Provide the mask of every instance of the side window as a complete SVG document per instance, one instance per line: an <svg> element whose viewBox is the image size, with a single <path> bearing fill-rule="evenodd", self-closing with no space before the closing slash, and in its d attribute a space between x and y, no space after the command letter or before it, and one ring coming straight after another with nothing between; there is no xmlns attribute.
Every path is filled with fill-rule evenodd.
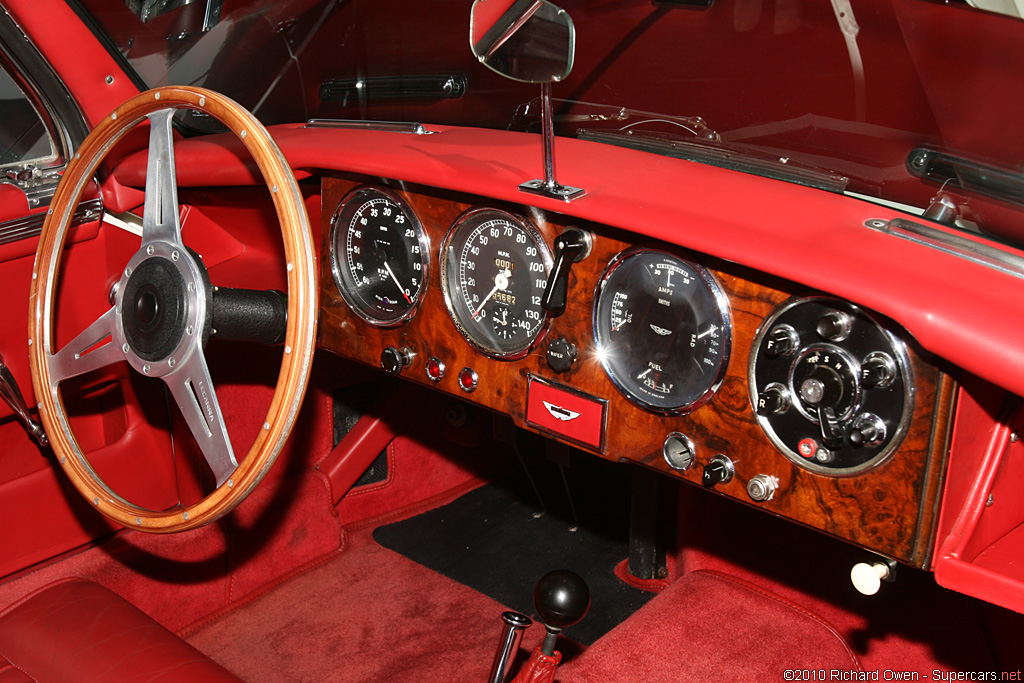
<svg viewBox="0 0 1024 683"><path fill-rule="evenodd" d="M12 166L39 165L57 159L56 146L41 118L24 92L5 70L0 68L0 151L0 170Z"/></svg>

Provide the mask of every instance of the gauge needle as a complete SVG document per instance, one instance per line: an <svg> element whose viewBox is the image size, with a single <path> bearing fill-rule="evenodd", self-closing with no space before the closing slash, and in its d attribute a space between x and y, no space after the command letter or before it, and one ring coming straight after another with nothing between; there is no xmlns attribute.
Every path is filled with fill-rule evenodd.
<svg viewBox="0 0 1024 683"><path fill-rule="evenodd" d="M613 327L611 331L615 332L619 330L623 325L630 321L630 318L626 317L624 317L618 324Z"/></svg>
<svg viewBox="0 0 1024 683"><path fill-rule="evenodd" d="M716 325L711 325L708 329L701 333L697 335L697 338L702 338L710 334L715 333L718 329Z"/></svg>
<svg viewBox="0 0 1024 683"><path fill-rule="evenodd" d="M403 296L409 304L411 303L411 299L406 293L404 289L401 285L386 260L384 263L385 268L392 279L398 287Z"/></svg>
<svg viewBox="0 0 1024 683"><path fill-rule="evenodd" d="M474 319L480 312L486 304L497 291L506 289L508 285L508 276L512 273L506 269L498 273L495 277L495 284L491 291L484 298L476 310L471 314Z"/></svg>
<svg viewBox="0 0 1024 683"><path fill-rule="evenodd" d="M651 372L652 368L649 368L643 372L639 375L638 374L637 379L643 379L647 374Z"/></svg>

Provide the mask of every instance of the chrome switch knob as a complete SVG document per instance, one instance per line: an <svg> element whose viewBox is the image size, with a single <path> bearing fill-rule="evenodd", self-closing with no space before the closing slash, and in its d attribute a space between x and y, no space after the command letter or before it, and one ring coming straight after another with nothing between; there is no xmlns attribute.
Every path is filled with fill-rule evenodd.
<svg viewBox="0 0 1024 683"><path fill-rule="evenodd" d="M818 321L816 327L817 334L824 340L836 342L842 341L848 337L852 326L852 321L850 315L842 311L837 310L833 310L824 314Z"/></svg>
<svg viewBox="0 0 1024 683"><path fill-rule="evenodd" d="M769 475L759 474L749 480L747 486L748 495L756 502L765 502L773 498L779 484L778 478Z"/></svg>
<svg viewBox="0 0 1024 683"><path fill-rule="evenodd" d="M876 388L888 386L895 379L897 372L896 362L886 353L877 351L868 354L861 366L861 383L867 388Z"/></svg>

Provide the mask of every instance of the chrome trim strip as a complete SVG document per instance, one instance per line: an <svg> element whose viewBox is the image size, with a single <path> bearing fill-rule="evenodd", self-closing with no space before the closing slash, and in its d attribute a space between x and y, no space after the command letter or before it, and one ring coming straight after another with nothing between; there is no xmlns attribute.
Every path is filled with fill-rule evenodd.
<svg viewBox="0 0 1024 683"><path fill-rule="evenodd" d="M398 122L359 120L336 119L318 119L314 118L307 121L304 128L322 128L370 130L420 135L430 134L434 131L429 131L423 124L412 122Z"/></svg>
<svg viewBox="0 0 1024 683"><path fill-rule="evenodd" d="M0 245L12 243L20 240L38 236L40 234L46 215L45 211L0 223ZM80 203L72 219L72 226L99 219L102 215L103 209L103 203L99 198Z"/></svg>
<svg viewBox="0 0 1024 683"><path fill-rule="evenodd" d="M968 260L1018 278L1024 279L1024 257L1009 253L997 247L986 244L941 229L899 218L888 221L879 219L869 220L865 224L868 228L885 233Z"/></svg>

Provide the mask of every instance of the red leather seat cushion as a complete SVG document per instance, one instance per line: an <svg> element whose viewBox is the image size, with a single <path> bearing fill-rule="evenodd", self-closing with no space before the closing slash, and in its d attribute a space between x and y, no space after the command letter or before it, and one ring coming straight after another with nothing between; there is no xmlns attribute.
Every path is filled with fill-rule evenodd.
<svg viewBox="0 0 1024 683"><path fill-rule="evenodd" d="M0 613L0 683L27 681L90 683L103 681L162 682L178 681L215 682L240 680L125 600L98 584L72 578L46 586Z"/></svg>

